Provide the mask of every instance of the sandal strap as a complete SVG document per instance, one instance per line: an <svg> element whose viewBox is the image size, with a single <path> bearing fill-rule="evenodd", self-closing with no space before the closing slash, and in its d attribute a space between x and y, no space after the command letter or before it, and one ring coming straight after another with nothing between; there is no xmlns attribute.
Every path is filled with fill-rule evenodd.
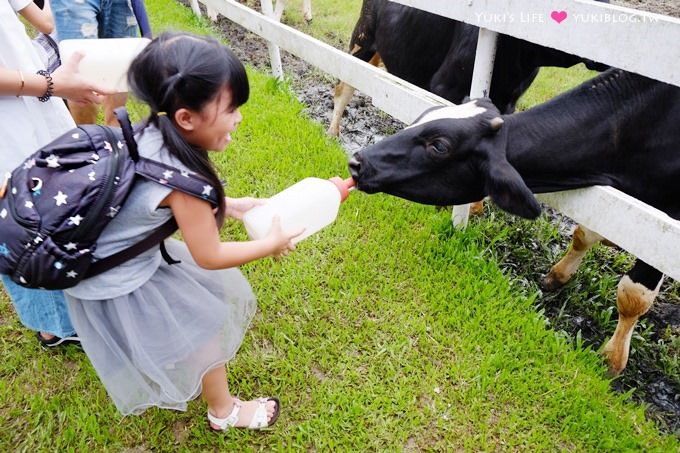
<svg viewBox="0 0 680 453"><path fill-rule="evenodd" d="M266 407L266 403L270 400L267 398L261 397L257 399L258 403L258 406L252 418L248 428L253 429L258 429L269 426L269 422Z"/></svg>
<svg viewBox="0 0 680 453"><path fill-rule="evenodd" d="M241 401L237 398L233 398L234 402L234 405L230 415L225 418L219 418L213 415L208 410L207 415L210 422L218 426L220 430L224 431L231 427L234 427L238 420L238 414L242 406Z"/></svg>

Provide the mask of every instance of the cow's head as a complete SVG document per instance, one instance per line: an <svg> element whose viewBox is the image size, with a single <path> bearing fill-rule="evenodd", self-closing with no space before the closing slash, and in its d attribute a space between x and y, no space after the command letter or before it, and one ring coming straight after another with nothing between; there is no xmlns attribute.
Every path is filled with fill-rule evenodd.
<svg viewBox="0 0 680 453"><path fill-rule="evenodd" d="M527 218L536 218L540 212L539 205L515 168L511 166L506 157L507 132L503 128L503 120L498 111L488 99L479 99L456 106L434 108L423 113L412 125L389 137L354 154L349 163L350 171L359 189L368 193L382 192L423 204L440 205L462 204L480 200L487 195L501 208L511 213Z"/></svg>

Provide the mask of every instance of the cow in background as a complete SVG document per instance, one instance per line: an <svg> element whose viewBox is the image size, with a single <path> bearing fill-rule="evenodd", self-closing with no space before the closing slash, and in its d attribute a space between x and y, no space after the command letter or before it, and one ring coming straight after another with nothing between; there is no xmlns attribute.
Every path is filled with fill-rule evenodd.
<svg viewBox="0 0 680 453"><path fill-rule="evenodd" d="M532 194L560 191L596 185L609 185L666 213L674 219L680 219L680 113L680 88L616 69L612 69L547 102L520 113L501 115L497 108L486 99L478 99L458 106L433 109L426 112L411 126L354 154L348 165L359 190L369 193L383 192L424 204L442 205L467 203L489 196L501 209L526 218L536 218L542 209ZM617 293L618 323L614 334L604 348L611 372L620 373L627 364L632 333L639 318L650 309L663 281L662 273L638 259L632 269L619 282ZM583 253L603 238L579 225L570 248ZM548 280L554 287L564 284L577 269L571 268L566 273L554 266Z"/></svg>
<svg viewBox="0 0 680 453"><path fill-rule="evenodd" d="M385 0L363 0L361 12L350 41L350 54L377 67L381 62L390 73L455 103L459 103L469 94L478 36L478 27ZM579 57L505 35L499 35L494 69L490 91L490 98L502 113L514 112L517 100L528 88L542 66L569 67L584 62L590 69L603 70L607 67ZM354 92L355 88L341 81L335 88L333 113L328 130L328 135L339 136L342 115Z"/></svg>

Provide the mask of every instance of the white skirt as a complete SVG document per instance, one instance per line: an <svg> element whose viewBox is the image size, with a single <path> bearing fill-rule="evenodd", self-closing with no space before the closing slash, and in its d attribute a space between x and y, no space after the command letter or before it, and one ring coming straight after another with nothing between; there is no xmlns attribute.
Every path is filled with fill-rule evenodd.
<svg viewBox="0 0 680 453"><path fill-rule="evenodd" d="M150 280L132 293L107 300L83 300L68 296L70 315L83 347L115 405L123 415L138 414L153 406L186 411L187 402L200 395L202 375L218 366L222 366L234 356L256 311L256 301L248 282L238 269L206 270L199 267L192 258L185 244L176 240L166 240L166 247L171 257L182 261L178 264L169 265L163 261Z"/></svg>

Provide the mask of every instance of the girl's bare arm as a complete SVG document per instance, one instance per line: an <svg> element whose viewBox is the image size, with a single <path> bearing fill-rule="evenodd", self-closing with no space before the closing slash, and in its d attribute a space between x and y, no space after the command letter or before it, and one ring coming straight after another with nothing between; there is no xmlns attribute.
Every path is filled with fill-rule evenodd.
<svg viewBox="0 0 680 453"><path fill-rule="evenodd" d="M170 207L176 219L185 242L197 264L205 269L220 269L234 267L265 257L284 255L295 248L290 240L301 232L284 233L276 220L273 224L270 233L262 239L253 241L221 241L212 208L207 202L174 190L161 204Z"/></svg>

